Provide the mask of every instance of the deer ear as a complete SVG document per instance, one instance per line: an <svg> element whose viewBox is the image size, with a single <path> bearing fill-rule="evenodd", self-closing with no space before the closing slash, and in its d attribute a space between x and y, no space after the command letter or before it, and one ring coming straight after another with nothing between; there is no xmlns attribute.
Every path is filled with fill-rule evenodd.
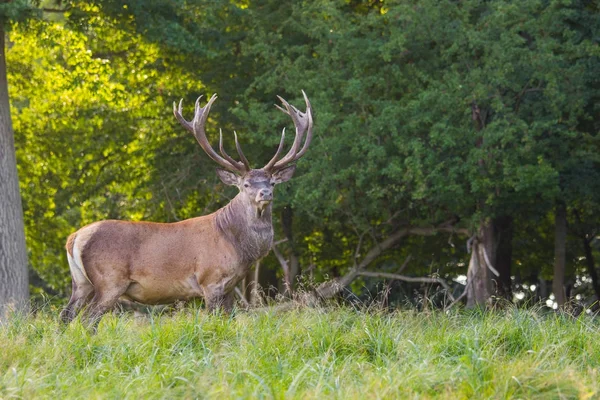
<svg viewBox="0 0 600 400"><path fill-rule="evenodd" d="M296 165L291 165L279 171L278 171L272 175L272 181L277 184L279 183L286 182L291 179L295 171L296 167Z"/></svg>
<svg viewBox="0 0 600 400"><path fill-rule="evenodd" d="M217 174L223 183L230 185L237 186L239 182L239 177L233 173L229 171L223 169L217 168L216 170Z"/></svg>

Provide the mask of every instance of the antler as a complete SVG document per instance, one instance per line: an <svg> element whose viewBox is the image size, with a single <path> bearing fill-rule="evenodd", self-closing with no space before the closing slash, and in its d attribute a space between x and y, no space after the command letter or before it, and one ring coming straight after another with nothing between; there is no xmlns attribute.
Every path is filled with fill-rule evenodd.
<svg viewBox="0 0 600 400"><path fill-rule="evenodd" d="M313 122L311 105L304 91L302 92L306 105L306 111L302 112L290 104L280 96L276 96L280 99L285 109L277 105L275 106L291 117L294 123L296 131L295 138L292 147L284 157L278 161L278 158L283 148L285 133L285 129L283 130L281 140L277 151L274 157L267 163L263 169L272 173L283 168L287 165L297 160L304 155L308 148L312 139L312 130ZM307 132L306 139L300 151L298 151L305 133Z"/></svg>
<svg viewBox="0 0 600 400"><path fill-rule="evenodd" d="M221 156L213 149L207 139L204 127L212 104L216 99L218 95L214 94L204 107L200 107L200 101L202 96L198 97L195 104L195 114L192 121L186 121L182 115L182 106L183 98L180 102L177 108L175 101L173 104L173 111L176 118L184 128L193 133L202 148L211 159L223 167L234 172L244 173L250 170L248 161L244 155L237 138L237 134L234 132L236 148L239 156L242 161L236 161L224 151L222 133L219 129L220 136L219 145Z"/></svg>

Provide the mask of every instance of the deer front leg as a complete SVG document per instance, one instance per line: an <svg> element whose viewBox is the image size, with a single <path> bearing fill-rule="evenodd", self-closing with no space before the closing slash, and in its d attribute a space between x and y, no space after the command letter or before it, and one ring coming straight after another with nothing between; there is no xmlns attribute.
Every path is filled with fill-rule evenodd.
<svg viewBox="0 0 600 400"><path fill-rule="evenodd" d="M209 285L205 291L205 300L207 308L210 312L220 309L226 313L230 313L232 311L234 302L234 294L232 290L226 294L222 285Z"/></svg>

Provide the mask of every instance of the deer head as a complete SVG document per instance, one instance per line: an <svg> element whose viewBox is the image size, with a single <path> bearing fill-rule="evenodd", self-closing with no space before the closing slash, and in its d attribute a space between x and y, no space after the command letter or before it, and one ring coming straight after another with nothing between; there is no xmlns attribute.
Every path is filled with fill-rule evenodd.
<svg viewBox="0 0 600 400"><path fill-rule="evenodd" d="M280 158L284 147L285 127L283 130L278 148L272 159L263 167L259 169L251 169L249 163L242 150L235 131L234 135L236 147L240 161L237 161L227 154L223 146L223 135L220 129L219 149L220 155L213 149L208 141L205 131L205 125L210 109L217 96L213 95L204 107L200 106L201 95L196 101L193 121L187 121L182 115L182 99L178 107L174 102L173 107L175 116L180 123L194 135L202 148L210 158L223 168L217 168L217 175L225 184L238 187L244 203L252 205L260 217L273 200L273 188L276 184L288 181L292 177L296 167L293 163L305 154L312 139L312 127L313 123L311 106L306 94L302 91L306 106L306 112L300 111L281 97L277 96L284 107L276 106L280 110L291 117L295 126L295 137L291 148L286 155ZM306 137L302 146L305 133Z"/></svg>

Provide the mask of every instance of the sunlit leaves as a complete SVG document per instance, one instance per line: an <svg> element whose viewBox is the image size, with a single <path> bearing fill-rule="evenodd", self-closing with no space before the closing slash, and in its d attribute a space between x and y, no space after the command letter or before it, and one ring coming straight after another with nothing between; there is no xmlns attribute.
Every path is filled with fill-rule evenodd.
<svg viewBox="0 0 600 400"><path fill-rule="evenodd" d="M164 61L156 46L129 32L120 30L99 13L88 21L85 32L70 29L62 23L38 21L14 26L10 37L12 44L8 53L9 79L18 154L30 264L53 290L60 292L67 288L68 270L63 248L67 235L86 223L107 218L142 219L155 217L167 203L164 196L153 197L151 188L155 174L155 153L166 143L184 135L175 133L169 104L180 95L199 91L199 82L186 77L186 73Z"/></svg>

